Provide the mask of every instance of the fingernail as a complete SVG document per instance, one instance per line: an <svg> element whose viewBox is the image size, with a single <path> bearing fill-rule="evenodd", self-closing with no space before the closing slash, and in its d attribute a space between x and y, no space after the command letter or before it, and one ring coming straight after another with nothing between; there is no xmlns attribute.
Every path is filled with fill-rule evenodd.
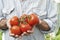
<svg viewBox="0 0 60 40"><path fill-rule="evenodd" d="M26 34L26 32L22 33L25 34Z"/></svg>
<svg viewBox="0 0 60 40"><path fill-rule="evenodd" d="M27 32L30 32L28 29Z"/></svg>
<svg viewBox="0 0 60 40"><path fill-rule="evenodd" d="M15 35L15 37L18 37L18 35Z"/></svg>
<svg viewBox="0 0 60 40"><path fill-rule="evenodd" d="M10 34L12 36L15 34Z"/></svg>

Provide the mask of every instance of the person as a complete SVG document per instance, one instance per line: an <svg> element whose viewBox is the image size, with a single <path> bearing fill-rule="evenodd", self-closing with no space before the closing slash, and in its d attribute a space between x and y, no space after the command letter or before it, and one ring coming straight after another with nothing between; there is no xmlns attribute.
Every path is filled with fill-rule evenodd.
<svg viewBox="0 0 60 40"><path fill-rule="evenodd" d="M22 36L21 40L45 40L44 35L44 34L49 33L54 31L57 20L57 7L54 1L55 0L0 0L0 29L4 30L3 31L2 40L20 40L20 38L17 38L17 39L13 37L11 37L15 35L10 36L9 33L9 27L8 29L9 24L8 20L14 16L18 16L19 18L22 14L26 13L24 14L31 14L32 13L37 15L39 19L39 23L36 25L35 26L33 29L35 29L32 31L34 32L29 35L26 35Z"/></svg>

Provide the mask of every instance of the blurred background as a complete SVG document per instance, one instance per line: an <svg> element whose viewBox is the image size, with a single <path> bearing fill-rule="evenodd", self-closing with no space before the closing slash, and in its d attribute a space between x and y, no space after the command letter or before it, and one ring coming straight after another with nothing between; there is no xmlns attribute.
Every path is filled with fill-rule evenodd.
<svg viewBox="0 0 60 40"><path fill-rule="evenodd" d="M57 13L58 15L57 16L58 20L55 31L51 33L47 34L45 34L45 40L60 40L60 24L59 26L60 22L60 0L55 0L55 2L57 5ZM3 33L0 29L0 40L2 40L2 33Z"/></svg>

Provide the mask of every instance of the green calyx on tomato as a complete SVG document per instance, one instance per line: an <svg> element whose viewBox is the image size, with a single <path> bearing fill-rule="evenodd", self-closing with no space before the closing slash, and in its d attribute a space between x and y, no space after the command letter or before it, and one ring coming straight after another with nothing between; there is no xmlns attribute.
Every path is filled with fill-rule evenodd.
<svg viewBox="0 0 60 40"><path fill-rule="evenodd" d="M27 19L27 15L25 14L20 17L20 22L27 22L28 20Z"/></svg>

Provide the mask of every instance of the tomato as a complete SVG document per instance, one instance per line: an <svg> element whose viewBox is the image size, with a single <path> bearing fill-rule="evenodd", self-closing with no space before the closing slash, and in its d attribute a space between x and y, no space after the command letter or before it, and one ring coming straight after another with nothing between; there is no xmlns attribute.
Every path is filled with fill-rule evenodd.
<svg viewBox="0 0 60 40"><path fill-rule="evenodd" d="M28 24L26 24L20 23L21 31L23 32L27 32L27 30L31 30L32 29L30 25Z"/></svg>
<svg viewBox="0 0 60 40"><path fill-rule="evenodd" d="M19 20L17 16L15 16L10 20L10 24L13 26L14 25L18 25L19 24Z"/></svg>
<svg viewBox="0 0 60 40"><path fill-rule="evenodd" d="M21 33L20 27L18 26L13 26L13 28L12 26L10 30L11 32L12 33L16 35L20 35Z"/></svg>
<svg viewBox="0 0 60 40"><path fill-rule="evenodd" d="M33 26L38 23L39 23L39 20L36 14L30 14L28 17L28 25L29 23L32 27Z"/></svg>
<svg viewBox="0 0 60 40"><path fill-rule="evenodd" d="M28 21L27 16L27 14L23 14L20 18L20 21L23 22L27 22Z"/></svg>

